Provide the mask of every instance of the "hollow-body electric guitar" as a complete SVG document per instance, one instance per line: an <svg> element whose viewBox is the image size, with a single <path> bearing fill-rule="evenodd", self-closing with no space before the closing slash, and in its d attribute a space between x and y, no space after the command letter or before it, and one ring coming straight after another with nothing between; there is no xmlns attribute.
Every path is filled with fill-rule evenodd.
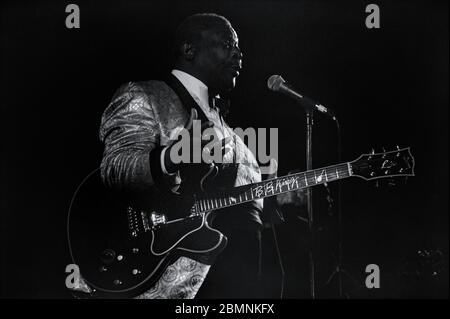
<svg viewBox="0 0 450 319"><path fill-rule="evenodd" d="M181 256L218 254L226 246L226 238L208 223L210 213L216 210L279 194L355 176L367 180L405 176L414 176L414 159L408 147L387 152L364 154L353 161L280 177L211 194L199 190L207 187L191 187L197 191L185 196L177 195L168 199L162 196L145 207L135 205L131 199L120 195L103 186L98 169L90 174L77 189L70 206L67 227L70 252L73 263L77 264L85 281L92 289L91 297L122 298L135 296L150 288L157 281L168 265ZM206 180L204 176L198 180L201 184ZM206 175L211 175L210 169Z"/></svg>

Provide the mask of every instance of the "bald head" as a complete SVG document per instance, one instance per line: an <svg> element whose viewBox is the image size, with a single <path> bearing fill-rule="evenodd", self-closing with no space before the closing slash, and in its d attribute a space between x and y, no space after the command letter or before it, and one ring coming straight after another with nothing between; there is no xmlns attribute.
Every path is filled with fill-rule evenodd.
<svg viewBox="0 0 450 319"><path fill-rule="evenodd" d="M200 14L195 14L188 17L179 25L176 31L173 47L175 60L183 59L184 55L184 48L186 44L191 45L199 45L203 39L209 35L207 34L214 33L225 32L228 30L232 29L231 23L223 16L213 13L198 13Z"/></svg>

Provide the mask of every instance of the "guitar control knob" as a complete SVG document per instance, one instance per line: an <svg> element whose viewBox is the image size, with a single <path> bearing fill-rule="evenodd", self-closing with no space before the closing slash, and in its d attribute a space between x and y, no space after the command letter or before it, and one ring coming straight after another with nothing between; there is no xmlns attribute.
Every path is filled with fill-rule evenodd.
<svg viewBox="0 0 450 319"><path fill-rule="evenodd" d="M118 279L116 279L112 282L115 283L113 284L117 286L122 284L122 281Z"/></svg>
<svg viewBox="0 0 450 319"><path fill-rule="evenodd" d="M136 275L141 273L142 272L138 269L133 269L132 272L133 275Z"/></svg>
<svg viewBox="0 0 450 319"><path fill-rule="evenodd" d="M134 248L133 247L132 252L136 254L137 253L139 252L139 248Z"/></svg>

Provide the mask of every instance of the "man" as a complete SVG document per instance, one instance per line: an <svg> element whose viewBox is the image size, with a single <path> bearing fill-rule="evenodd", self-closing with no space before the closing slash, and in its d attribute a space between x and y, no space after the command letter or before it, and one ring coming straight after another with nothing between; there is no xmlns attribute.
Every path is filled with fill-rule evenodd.
<svg viewBox="0 0 450 319"><path fill-rule="evenodd" d="M101 169L102 179L108 186L128 192L154 194L160 191L176 191L182 182L183 172L191 170L192 166L175 162L173 156L174 140L181 128L192 126L193 120L202 119L202 128L212 128L219 139L227 143L223 160L231 165L225 166L226 176L232 176L231 181L223 179L224 186L239 186L261 181L261 175L257 162L252 153L224 121L224 115L228 110L228 104L216 99L226 97L235 86L242 64L243 55L238 45L238 37L230 22L222 16L207 13L190 16L177 28L174 46L175 63L170 75L165 81L152 81L126 84L120 88L101 118L100 137L105 146ZM193 257L183 257L169 267L178 271L178 278L183 278L181 271L183 263L195 264L194 272L206 279L198 294L197 298L249 298L258 296L258 282L260 271L260 238L262 201L259 200L217 212L211 224L228 238L228 245L212 264L212 268ZM191 298L195 296L202 282L193 287L181 279L167 289L153 289L140 297L149 298Z"/></svg>

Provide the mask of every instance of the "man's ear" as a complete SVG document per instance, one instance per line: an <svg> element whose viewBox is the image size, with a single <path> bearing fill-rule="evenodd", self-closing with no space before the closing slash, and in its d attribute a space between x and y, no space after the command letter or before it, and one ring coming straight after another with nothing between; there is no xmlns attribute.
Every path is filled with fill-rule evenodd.
<svg viewBox="0 0 450 319"><path fill-rule="evenodd" d="M189 61L193 60L194 57L196 52L196 49L192 44L188 43L184 43L181 48L182 53L185 59Z"/></svg>

